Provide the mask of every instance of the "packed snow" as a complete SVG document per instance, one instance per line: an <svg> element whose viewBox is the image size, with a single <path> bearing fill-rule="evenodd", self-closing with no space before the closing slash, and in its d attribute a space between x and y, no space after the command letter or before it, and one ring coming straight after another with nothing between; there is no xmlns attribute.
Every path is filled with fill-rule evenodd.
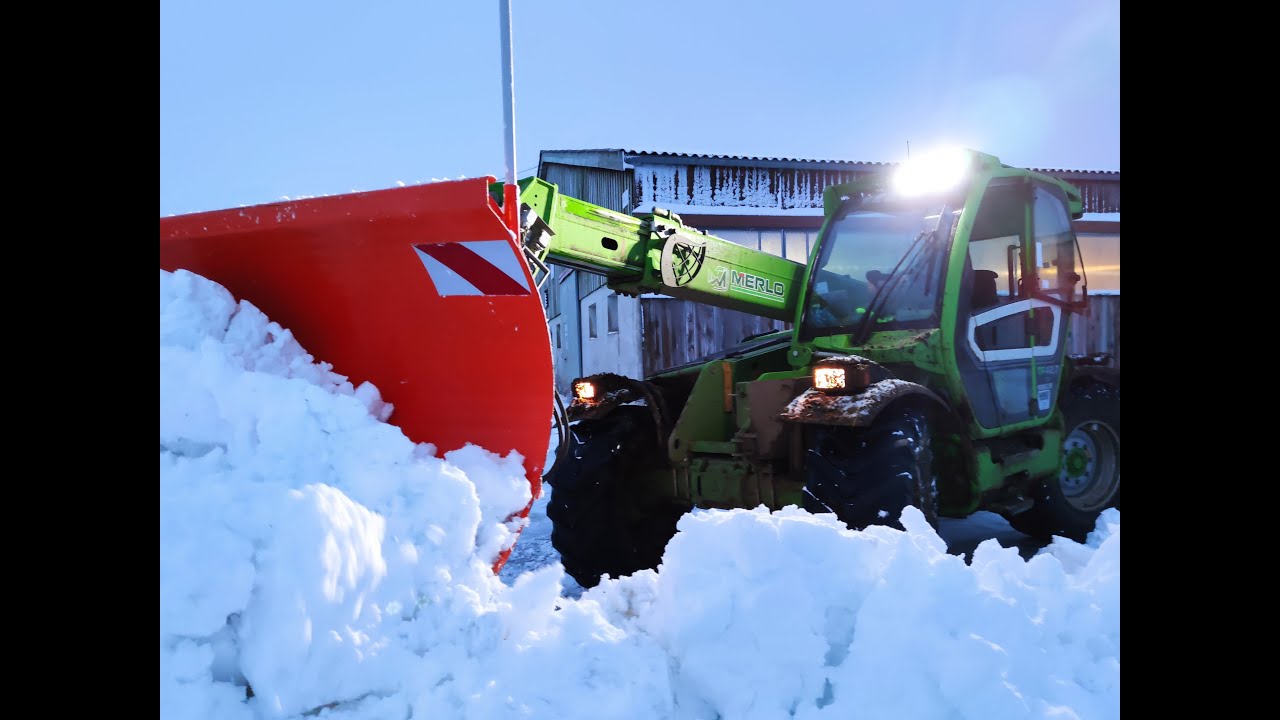
<svg viewBox="0 0 1280 720"><path fill-rule="evenodd" d="M556 563L503 581L490 570L494 558L515 540L516 524L505 520L531 499L519 455L500 456L472 446L438 457L433 445L411 443L394 425L394 411L370 384L357 385L307 354L290 333L217 285L187 272L160 273L160 718L819 718L1111 718L1119 716L1120 513L1107 510L1086 545L1058 539L1029 561L989 540L976 547L970 564L952 554L917 510L904 513L904 531L881 528L852 533L832 518L792 508L697 512L684 517L659 569L605 582L574 599L562 596L563 573Z"/></svg>

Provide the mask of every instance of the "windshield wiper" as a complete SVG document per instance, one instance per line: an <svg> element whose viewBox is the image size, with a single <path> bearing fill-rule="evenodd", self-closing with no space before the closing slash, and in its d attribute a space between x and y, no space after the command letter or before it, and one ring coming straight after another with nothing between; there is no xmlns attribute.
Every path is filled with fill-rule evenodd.
<svg viewBox="0 0 1280 720"><path fill-rule="evenodd" d="M898 271L907 258L911 255L920 242L933 232L924 229L913 241L903 256L889 273L889 280L876 289L868 303L866 311L851 340L854 346L862 345L870 334L870 330L874 325L874 318L890 295L890 290L898 285L902 277Z"/></svg>
<svg viewBox="0 0 1280 720"><path fill-rule="evenodd" d="M948 215L949 210L945 205L939 213L937 221L932 228L927 228L919 233L891 271L889 280L876 290L868 304L866 312L851 338L851 345L859 346L866 342L873 331L876 317L892 294L892 290L898 286L907 273L899 273L900 268L913 254L925 239L937 239L939 231L942 227L942 219Z"/></svg>
<svg viewBox="0 0 1280 720"><path fill-rule="evenodd" d="M907 251L889 273L889 280L876 290L868 304L866 312L851 339L852 345L857 346L864 344L873 331L875 319L891 295L893 289L897 287L906 274L898 272L904 262L911 256L922 241L936 234L936 230L923 230L913 241Z"/></svg>

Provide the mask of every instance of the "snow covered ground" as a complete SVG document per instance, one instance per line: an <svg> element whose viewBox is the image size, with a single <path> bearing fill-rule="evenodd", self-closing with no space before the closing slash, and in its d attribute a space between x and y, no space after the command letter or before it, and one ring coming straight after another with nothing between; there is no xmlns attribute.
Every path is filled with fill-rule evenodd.
<svg viewBox="0 0 1280 720"><path fill-rule="evenodd" d="M545 554L546 523L534 521L502 580L487 568L515 538L504 518L529 500L519 456L500 457L473 446L437 458L431 445L415 445L385 420L390 410L370 385L355 386L306 354L287 331L201 277L160 271L160 718L897 718L1111 718L1119 716L1120 513L1108 510L1086 545L1058 540L1028 560L990 540L975 547L971 563L952 553L916 510L904 514L905 531L878 528L859 533L800 510L701 512L684 517L659 569L605 582L575 598L563 598L561 569Z"/></svg>
<svg viewBox="0 0 1280 720"><path fill-rule="evenodd" d="M1004 518L992 512L978 512L965 519L940 518L938 534L946 544L948 552L969 559L981 543L992 540L1004 547L1015 548L1023 558L1030 559L1047 544L1012 528ZM500 575L503 582L510 586L524 573L553 565L559 562L559 555L551 543L552 525L546 514L547 505L554 489L546 485L540 498L534 502L529 514L529 523L522 533ZM565 574L561 579L563 596L579 598L585 589ZM544 467L551 467L556 447L554 433Z"/></svg>
<svg viewBox="0 0 1280 720"><path fill-rule="evenodd" d="M1003 547L1016 549L1022 557L1030 559L1047 544L1027 536L1011 527L1005 519L994 513L980 512L964 519L941 518L938 534L945 543L949 553L970 558L981 543L991 540ZM554 489L545 485L542 497L535 501L529 515L529 524L521 535L507 563L499 574L504 583L511 585L524 573L558 563L559 555L551 544L552 525L546 514L547 504ZM565 574L562 579L563 594L567 597L579 598L584 589Z"/></svg>

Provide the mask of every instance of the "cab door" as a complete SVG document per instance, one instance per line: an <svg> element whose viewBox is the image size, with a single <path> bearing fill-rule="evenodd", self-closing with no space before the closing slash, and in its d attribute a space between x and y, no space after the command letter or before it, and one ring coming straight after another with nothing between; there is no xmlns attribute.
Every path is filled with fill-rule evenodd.
<svg viewBox="0 0 1280 720"><path fill-rule="evenodd" d="M1067 314L1063 305L1070 300L1071 287L1062 285L1074 275L1075 248L1065 196L1022 178L994 179L982 197L969 238L962 280L956 331L957 362L974 417L980 426L990 429L1047 417L1053 411L1066 343Z"/></svg>

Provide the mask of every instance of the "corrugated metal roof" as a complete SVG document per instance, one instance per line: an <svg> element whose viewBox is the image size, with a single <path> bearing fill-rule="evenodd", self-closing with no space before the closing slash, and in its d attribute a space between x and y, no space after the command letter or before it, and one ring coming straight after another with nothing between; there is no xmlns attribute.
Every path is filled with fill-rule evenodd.
<svg viewBox="0 0 1280 720"><path fill-rule="evenodd" d="M692 153L614 148L602 148L600 149L588 149L543 151L550 153L614 153L631 157L640 157L672 161L693 160L712 165L723 164L739 165L753 163L823 166L837 166L851 168L871 168L896 166L897 162L885 162L749 156ZM1099 179L1120 177L1119 171L1048 168L1031 168L1033 171L1056 175L1072 175L1091 176Z"/></svg>
<svg viewBox="0 0 1280 720"><path fill-rule="evenodd" d="M691 153L682 153L628 149L623 152L629 155L676 158L689 158L696 159L765 162L832 164L854 166L891 166L897 163L820 159L746 156Z"/></svg>
<svg viewBox="0 0 1280 720"><path fill-rule="evenodd" d="M1047 174L1069 174L1094 175L1102 177L1111 176L1119 177L1120 171L1104 170L1091 170L1069 169L1045 168L1030 168L1032 171Z"/></svg>

